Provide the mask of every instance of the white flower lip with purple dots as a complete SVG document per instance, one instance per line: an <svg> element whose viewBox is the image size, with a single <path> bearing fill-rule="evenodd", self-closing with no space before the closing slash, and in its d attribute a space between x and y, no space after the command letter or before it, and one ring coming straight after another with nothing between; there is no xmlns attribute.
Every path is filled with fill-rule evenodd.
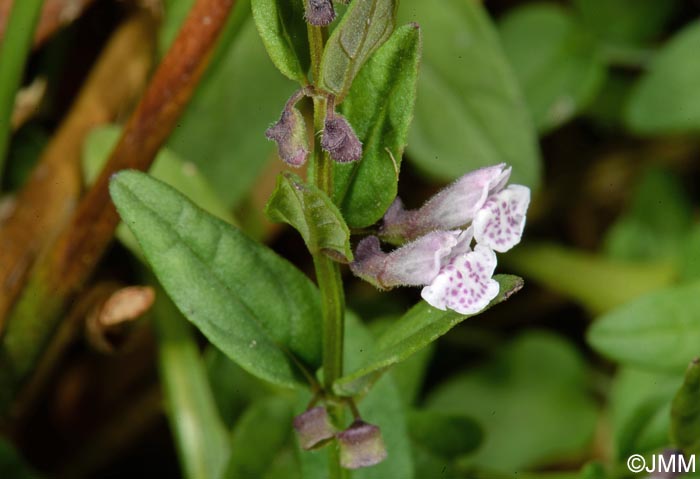
<svg viewBox="0 0 700 479"><path fill-rule="evenodd" d="M523 233L530 200L530 188L520 185L506 185L512 171L504 164L470 172L437 194L418 210L405 210L399 197L386 214L380 232L380 237L396 242L400 240L409 241L403 246L389 253L382 252L379 237L371 236L363 239L358 246L355 260L351 265L352 272L383 290L399 286L424 286L421 295L430 305L441 310L452 310L462 314L475 314L485 308L499 293L499 284L492 277L497 265L496 253L506 252L519 243Z"/></svg>

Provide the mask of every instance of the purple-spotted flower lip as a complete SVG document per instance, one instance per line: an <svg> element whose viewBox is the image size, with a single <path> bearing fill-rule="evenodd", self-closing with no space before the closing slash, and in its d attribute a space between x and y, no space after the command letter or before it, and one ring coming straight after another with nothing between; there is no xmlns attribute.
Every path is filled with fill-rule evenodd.
<svg viewBox="0 0 700 479"><path fill-rule="evenodd" d="M449 309L461 314L475 314L483 309L498 295L500 287L498 282L492 279L493 274L497 264L496 254L487 247L477 244L473 251L456 256L450 262L436 277L429 285L425 286L421 292L421 296L432 306L443 311Z"/></svg>
<svg viewBox="0 0 700 479"><path fill-rule="evenodd" d="M418 210L405 210L399 197L384 216L380 238L404 245L389 253L382 251L380 239L374 236L363 239L358 245L355 260L351 265L352 272L383 290L399 286L423 286L422 297L431 305L442 310L450 309L462 314L474 314L486 307L499 293L499 283L492 279L497 263L496 252L506 252L520 242L530 201L530 189L521 185L507 185L511 170L503 164L470 172L436 195ZM476 243L472 250L472 240Z"/></svg>

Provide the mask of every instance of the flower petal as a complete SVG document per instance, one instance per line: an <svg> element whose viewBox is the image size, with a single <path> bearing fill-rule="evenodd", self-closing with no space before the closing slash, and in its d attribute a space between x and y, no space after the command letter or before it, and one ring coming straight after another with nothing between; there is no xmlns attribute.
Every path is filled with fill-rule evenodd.
<svg viewBox="0 0 700 479"><path fill-rule="evenodd" d="M526 220L526 214L530 200L530 189L521 185L510 185L509 187L489 197L483 207L476 215L473 222L474 234L477 244L486 246L498 252L506 252L520 242Z"/></svg>
<svg viewBox="0 0 700 479"><path fill-rule="evenodd" d="M430 305L441 310L451 309L461 314L474 314L484 309L499 292L499 284L491 278L497 264L496 254L490 249L478 244L473 251L454 258L450 264L445 267L429 286L423 288L421 295Z"/></svg>
<svg viewBox="0 0 700 479"><path fill-rule="evenodd" d="M382 235L391 238L398 238L413 239L429 231L438 230L449 230L461 227L472 221L475 215L483 206L489 195L503 188L510 176L511 168L503 164L484 168L469 173L463 176L451 185L443 189L418 210L403 210L401 203L393 205L384 217L381 231Z"/></svg>

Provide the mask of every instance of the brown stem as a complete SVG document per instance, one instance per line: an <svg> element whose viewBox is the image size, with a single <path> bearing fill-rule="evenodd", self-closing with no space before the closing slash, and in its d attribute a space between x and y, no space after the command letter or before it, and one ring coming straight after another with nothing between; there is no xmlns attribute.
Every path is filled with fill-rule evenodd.
<svg viewBox="0 0 700 479"><path fill-rule="evenodd" d="M197 0L184 23L173 45L158 68L147 90L125 128L122 136L97 180L81 201L75 213L48 250L39 258L30 279L11 316L0 352L2 358L0 370L11 372L14 377L12 381L0 380L0 387L9 389L1 399L8 400L19 382L29 373L43 345L55 326L68 300L84 286L110 242L119 219L109 196L108 187L110 177L117 171L130 168L144 171L149 168L157 153L175 126L203 73L234 1L230 0Z"/></svg>
<svg viewBox="0 0 700 479"><path fill-rule="evenodd" d="M83 142L92 128L112 121L136 100L145 87L152 64L155 47L153 35L153 21L146 15L137 15L126 21L115 32L92 70L71 109L43 152L31 176L17 197L10 214L4 221L0 220L0 334L4 328L4 319L25 284L26 276L40 250L51 240L70 217L77 203L81 189L80 163Z"/></svg>

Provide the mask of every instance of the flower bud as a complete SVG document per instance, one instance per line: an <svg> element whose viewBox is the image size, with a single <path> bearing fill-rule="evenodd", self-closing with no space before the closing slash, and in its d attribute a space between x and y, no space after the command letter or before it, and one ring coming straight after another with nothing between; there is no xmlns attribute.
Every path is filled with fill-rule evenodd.
<svg viewBox="0 0 700 479"><path fill-rule="evenodd" d="M307 160L309 153L309 144L305 121L300 111L288 103L282 113L280 120L270 127L265 133L267 138L276 142L278 147L278 153L281 159L291 166L296 167L302 166Z"/></svg>
<svg viewBox="0 0 700 479"><path fill-rule="evenodd" d="M346 163L360 160L362 156L362 145L351 126L343 116L335 113L326 119L322 135L321 144L322 148L329 153L332 159L340 163Z"/></svg>
<svg viewBox="0 0 700 479"><path fill-rule="evenodd" d="M503 189L510 176L511 169L501 165L483 168L464 175L451 185L443 189L420 208L416 210L405 210L399 198L390 208L383 219L380 235L392 239L411 240L429 231L438 230L449 230L461 227L472 221L477 213L484 205L490 195Z"/></svg>
<svg viewBox="0 0 700 479"><path fill-rule="evenodd" d="M342 467L349 469L355 469L372 466L381 462L386 458L387 454L386 448L383 441L380 428L374 425L366 423L360 420L356 420L349 428L337 435L340 452L340 462Z"/></svg>
<svg viewBox="0 0 700 479"><path fill-rule="evenodd" d="M308 410L295 418L293 423L298 436L299 442L302 448L306 450L310 450L323 444L334 437L336 431L329 418L325 407L315 407Z"/></svg>
<svg viewBox="0 0 700 479"><path fill-rule="evenodd" d="M305 14L307 22L315 26L328 26L335 18L335 12L331 0L306 0L305 4Z"/></svg>

